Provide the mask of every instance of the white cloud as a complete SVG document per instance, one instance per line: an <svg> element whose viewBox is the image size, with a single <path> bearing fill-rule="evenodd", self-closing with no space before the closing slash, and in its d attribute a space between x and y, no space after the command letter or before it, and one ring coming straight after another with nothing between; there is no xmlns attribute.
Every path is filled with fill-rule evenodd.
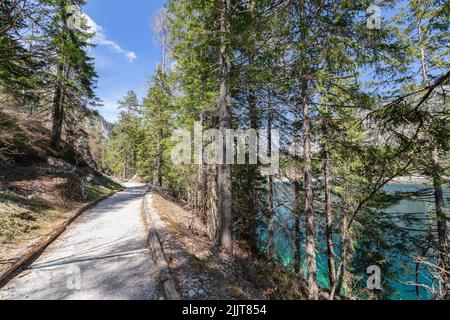
<svg viewBox="0 0 450 320"><path fill-rule="evenodd" d="M89 28L89 32L96 34L93 39L93 44L100 45L108 47L119 53L123 55L127 58L130 63L134 62L137 58L137 55L132 51L127 51L123 49L120 45L113 41L107 38L103 29L102 26L99 25L90 17L87 14L83 13L83 16Z"/></svg>
<svg viewBox="0 0 450 320"><path fill-rule="evenodd" d="M128 60L131 62L135 61L137 58L136 54L133 52L128 52L127 55Z"/></svg>

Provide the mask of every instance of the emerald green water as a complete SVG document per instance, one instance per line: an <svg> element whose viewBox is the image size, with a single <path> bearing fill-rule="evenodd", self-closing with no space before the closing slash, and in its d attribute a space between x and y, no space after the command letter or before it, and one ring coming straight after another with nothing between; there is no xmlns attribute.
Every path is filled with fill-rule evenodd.
<svg viewBox="0 0 450 320"><path fill-rule="evenodd" d="M435 222L432 217L434 213L434 197L432 189L426 185L406 184L392 184L385 187L385 192L390 195L401 194L401 198L392 205L380 210L385 213L396 226L408 230L406 236L412 239L418 238L429 231L430 227L435 228ZM397 250L386 248L381 253L389 263L389 271L384 280L389 284L390 290L389 299L396 300L416 300L416 287L407 283L416 281L415 271L416 265L414 260L417 255L417 250L412 243L404 243L408 249L400 255ZM275 223L275 245L278 262L288 268L292 268L294 256L295 221L292 212L293 187L285 183L276 184L277 204ZM326 251L323 232L325 223L321 217L315 217L319 232L316 236L318 254L317 258L318 266L319 285L324 288L328 287ZM419 274L420 283L431 286L430 273L422 267ZM267 229L262 225L259 231L261 245L266 247L267 239ZM426 290L420 288L420 298L424 300L433 299ZM303 247L301 253L303 265L302 272L306 275L305 251ZM445 189L446 209L450 201L450 189ZM363 273L358 275L364 283L367 276ZM373 250L377 252L376 243ZM396 235L392 235L393 243ZM336 237L336 242L340 241ZM304 240L304 234L301 239Z"/></svg>

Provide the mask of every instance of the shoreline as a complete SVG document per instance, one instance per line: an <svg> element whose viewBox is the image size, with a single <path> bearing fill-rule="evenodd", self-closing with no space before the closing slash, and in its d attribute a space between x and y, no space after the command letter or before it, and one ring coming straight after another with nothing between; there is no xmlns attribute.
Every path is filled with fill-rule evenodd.
<svg viewBox="0 0 450 320"><path fill-rule="evenodd" d="M388 184L415 184L428 185L432 184L432 179L426 177L418 176L406 176L404 177L399 177L392 180L393 181Z"/></svg>
<svg viewBox="0 0 450 320"><path fill-rule="evenodd" d="M431 178L420 176L405 176L403 177L398 177L394 179L390 182L387 184L414 184L427 185L431 185L433 182ZM282 179L276 179L280 182L285 183L289 183L292 181L287 178L280 178ZM317 179L315 179L314 182L317 182Z"/></svg>

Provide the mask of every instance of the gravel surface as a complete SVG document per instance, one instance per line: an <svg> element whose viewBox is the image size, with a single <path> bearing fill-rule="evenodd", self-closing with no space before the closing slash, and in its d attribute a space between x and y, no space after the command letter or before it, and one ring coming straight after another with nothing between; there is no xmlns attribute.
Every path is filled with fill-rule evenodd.
<svg viewBox="0 0 450 320"><path fill-rule="evenodd" d="M116 194L85 213L26 270L25 270L0 290L0 299L7 300L150 300L157 299L158 285L158 274L147 248L146 233L140 213L141 204L145 190L145 185L129 183L125 191Z"/></svg>

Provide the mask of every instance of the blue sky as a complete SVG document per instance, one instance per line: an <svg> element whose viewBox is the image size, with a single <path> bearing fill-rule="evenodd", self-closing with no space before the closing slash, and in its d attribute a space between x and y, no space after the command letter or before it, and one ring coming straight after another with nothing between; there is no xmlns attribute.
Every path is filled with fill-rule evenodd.
<svg viewBox="0 0 450 320"><path fill-rule="evenodd" d="M96 42L97 46L90 53L96 60L96 69L99 76L97 94L104 104L98 111L109 121L114 122L118 114L117 103L129 90L134 90L140 98L145 95L148 88L148 80L156 68L160 64L162 55L161 48L152 29L152 19L156 12L164 6L165 0L131 0L127 1L95 0L89 0L83 10L90 18L91 27L97 31Z"/></svg>

